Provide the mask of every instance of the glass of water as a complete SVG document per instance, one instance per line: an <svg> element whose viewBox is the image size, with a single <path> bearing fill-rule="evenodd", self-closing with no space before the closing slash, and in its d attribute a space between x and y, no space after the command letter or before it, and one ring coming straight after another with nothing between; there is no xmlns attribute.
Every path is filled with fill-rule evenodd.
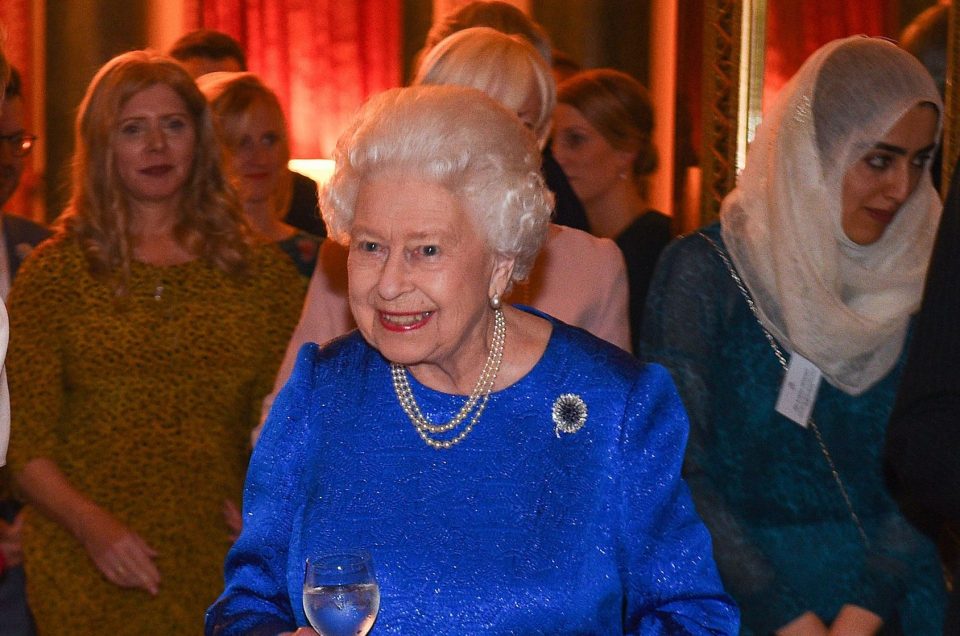
<svg viewBox="0 0 960 636"><path fill-rule="evenodd" d="M365 636L373 626L379 609L380 595L370 554L365 551L350 551L341 553L325 555L308 559L306 563L303 590L303 605L306 616L314 630L321 636Z"/></svg>

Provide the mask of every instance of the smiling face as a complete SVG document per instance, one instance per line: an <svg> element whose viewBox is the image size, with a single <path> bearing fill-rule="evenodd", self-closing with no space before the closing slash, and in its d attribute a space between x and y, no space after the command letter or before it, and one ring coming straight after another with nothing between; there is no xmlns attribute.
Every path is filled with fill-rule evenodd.
<svg viewBox="0 0 960 636"><path fill-rule="evenodd" d="M936 108L919 104L906 113L873 148L847 169L843 179L842 210L842 229L849 239L860 245L869 245L879 240L903 204L913 192L927 167L934 148L938 117Z"/></svg>
<svg viewBox="0 0 960 636"><path fill-rule="evenodd" d="M578 197L586 205L602 197L612 190L622 179L621 175L631 176L631 168L634 154L615 149L577 109L565 103L559 103L554 112L554 126L553 153Z"/></svg>
<svg viewBox="0 0 960 636"><path fill-rule="evenodd" d="M495 292L504 292L513 263L493 256L474 220L456 196L442 186L393 172L363 182L359 190L351 233L348 262L349 298L353 315L364 338L390 361L410 366L416 374L417 368L436 367L448 376L471 375L474 382L487 355L486 345L493 318L488 299Z"/></svg>
<svg viewBox="0 0 960 636"><path fill-rule="evenodd" d="M182 190L192 171L196 140L196 129L183 99L168 85L156 84L133 95L121 109L113 149L115 166L121 183L130 201L135 204L174 204L179 200Z"/></svg>
<svg viewBox="0 0 960 636"><path fill-rule="evenodd" d="M258 203L266 201L276 193L285 166L284 137L284 123L271 108L262 102L255 102L246 113L236 117L234 122L227 125L231 142L230 154L232 172L236 180L236 185L243 201L249 203Z"/></svg>

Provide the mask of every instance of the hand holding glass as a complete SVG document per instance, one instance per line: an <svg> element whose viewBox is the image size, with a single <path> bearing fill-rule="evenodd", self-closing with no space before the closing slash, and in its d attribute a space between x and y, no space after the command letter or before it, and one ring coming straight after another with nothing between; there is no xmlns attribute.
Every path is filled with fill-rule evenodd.
<svg viewBox="0 0 960 636"><path fill-rule="evenodd" d="M310 623L320 636L365 636L372 627L379 609L380 595L369 553L360 551L329 555L307 560L303 589L303 608Z"/></svg>

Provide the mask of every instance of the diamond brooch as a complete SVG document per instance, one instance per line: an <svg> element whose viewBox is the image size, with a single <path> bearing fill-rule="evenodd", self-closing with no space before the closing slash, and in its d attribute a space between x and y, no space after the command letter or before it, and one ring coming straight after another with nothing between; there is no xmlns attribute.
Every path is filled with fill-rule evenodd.
<svg viewBox="0 0 960 636"><path fill-rule="evenodd" d="M575 394L566 393L559 396L555 401L552 408L552 419L555 425L555 434L559 438L561 433L571 434L575 433L582 428L586 421L588 413L586 404L581 397Z"/></svg>

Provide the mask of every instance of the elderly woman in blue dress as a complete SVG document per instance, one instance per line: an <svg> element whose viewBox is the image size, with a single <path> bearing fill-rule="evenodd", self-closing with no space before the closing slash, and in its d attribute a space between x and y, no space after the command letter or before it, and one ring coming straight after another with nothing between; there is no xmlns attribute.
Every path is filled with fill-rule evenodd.
<svg viewBox="0 0 960 636"><path fill-rule="evenodd" d="M544 238L550 214L550 196L540 177L537 141L513 114L474 88L423 86L390 91L371 100L337 145L335 173L324 195L323 210L332 237L348 245L349 302L359 329L324 346L304 345L290 380L279 395L252 458L245 491L243 531L226 561L226 591L207 614L207 634L279 633L307 625L302 603L305 560L321 554L362 548L373 554L381 595L376 633L736 633L739 615L719 583L708 536L679 474L688 421L666 370L642 365L618 348L538 312L500 302L513 283L525 277Z"/></svg>

